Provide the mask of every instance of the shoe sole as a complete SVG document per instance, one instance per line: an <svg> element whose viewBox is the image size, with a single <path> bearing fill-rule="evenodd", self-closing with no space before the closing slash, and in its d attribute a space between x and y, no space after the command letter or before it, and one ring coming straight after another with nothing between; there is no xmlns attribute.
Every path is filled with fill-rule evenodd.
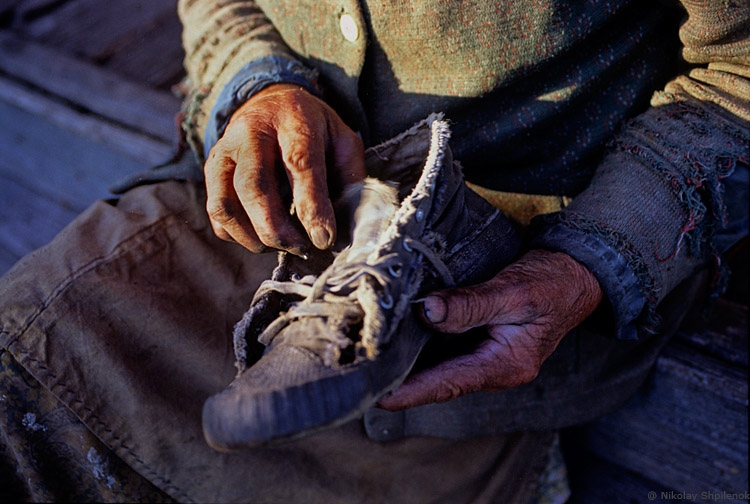
<svg viewBox="0 0 750 504"><path fill-rule="evenodd" d="M414 316L409 314L403 321L397 332L405 337L405 331L419 337L408 354L399 359L395 351L390 352L386 348L375 360L352 366L351 371L320 380L312 381L283 389L254 394L243 394L230 388L208 399L203 407L203 430L205 438L210 447L218 451L227 452L274 443L291 441L325 430L337 427L360 417L383 396L401 384L413 367L422 348L430 335L427 329L419 326ZM403 370L395 376L389 376L387 370Z"/></svg>

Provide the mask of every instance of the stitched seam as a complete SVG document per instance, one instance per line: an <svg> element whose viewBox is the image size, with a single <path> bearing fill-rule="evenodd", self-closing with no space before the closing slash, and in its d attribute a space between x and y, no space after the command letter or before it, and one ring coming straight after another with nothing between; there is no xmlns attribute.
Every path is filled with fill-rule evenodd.
<svg viewBox="0 0 750 504"><path fill-rule="evenodd" d="M102 264L117 259L154 236L156 232L167 227L179 219L176 215L170 214L127 237L110 253L93 259L69 275L42 303L17 332L17 336L8 342L7 347L13 354L18 356L18 362L31 372L32 367L36 372L31 373L72 411L99 438L116 453L122 454L139 468L139 472L153 482L160 482L158 486L178 500L193 501L168 480L158 474L133 452L131 448L120 438L79 399L76 394L41 362L24 351L17 351L15 347L19 346L18 340L34 323L44 311L78 279ZM53 387L43 383L42 379L46 382L54 382ZM3 329L2 333L9 334L11 332ZM61 395L56 390L66 393Z"/></svg>
<svg viewBox="0 0 750 504"><path fill-rule="evenodd" d="M145 228L139 230L135 233L123 240L113 251L106 255L94 258L88 263L73 272L45 299L35 312L30 315L26 322L23 323L18 331L8 331L4 328L0 330L1 334L10 334L13 332L17 332L16 337L8 341L7 346L9 347L15 343L18 339L56 299L66 291L74 281L86 274L105 262L111 261L123 255L153 236L155 232L167 226L169 220L178 220L175 215L171 214L166 216ZM148 232L147 236L142 236Z"/></svg>

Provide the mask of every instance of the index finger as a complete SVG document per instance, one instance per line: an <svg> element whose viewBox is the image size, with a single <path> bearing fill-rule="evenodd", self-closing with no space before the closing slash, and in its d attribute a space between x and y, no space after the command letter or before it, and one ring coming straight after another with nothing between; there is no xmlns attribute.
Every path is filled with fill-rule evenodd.
<svg viewBox="0 0 750 504"><path fill-rule="evenodd" d="M266 246L291 252L304 257L307 249L306 241L295 225L282 195L282 188L286 181L282 182L278 168L279 155L275 139L259 136L250 136L242 145L238 154L239 161L235 172L233 185L259 239Z"/></svg>
<svg viewBox="0 0 750 504"><path fill-rule="evenodd" d="M279 145L281 154L292 189L293 202L296 213L314 246L320 249L327 249L334 243L336 234L336 223L328 188L326 160L326 143L325 131L316 131L311 123L293 125L291 130L287 128L279 129Z"/></svg>

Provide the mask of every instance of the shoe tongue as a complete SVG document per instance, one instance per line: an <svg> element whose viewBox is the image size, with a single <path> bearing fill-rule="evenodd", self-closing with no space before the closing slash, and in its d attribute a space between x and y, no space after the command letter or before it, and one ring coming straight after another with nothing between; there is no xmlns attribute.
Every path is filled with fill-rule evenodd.
<svg viewBox="0 0 750 504"><path fill-rule="evenodd" d="M398 208L397 191L395 187L391 185L373 178L367 178L361 186L361 190L358 195L358 201L354 209L352 223L353 227L351 248L348 254L347 262L366 262L367 257L373 252L377 250L380 238L389 225Z"/></svg>

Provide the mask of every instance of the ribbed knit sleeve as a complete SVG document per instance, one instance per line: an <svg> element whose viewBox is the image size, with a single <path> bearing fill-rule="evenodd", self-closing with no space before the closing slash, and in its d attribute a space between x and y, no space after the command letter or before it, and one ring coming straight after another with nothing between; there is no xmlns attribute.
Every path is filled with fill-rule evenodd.
<svg viewBox="0 0 750 504"><path fill-rule="evenodd" d="M199 156L203 154L203 140L210 116L219 95L235 76L250 62L270 57L288 61L295 61L295 56L259 7L253 1L239 0L178 0L178 11L183 27L183 45L186 53L185 63L191 94L187 102L183 125L191 145Z"/></svg>
<svg viewBox="0 0 750 504"><path fill-rule="evenodd" d="M650 109L628 123L616 137L589 187L565 211L538 218L535 246L564 251L587 265L598 278L612 305L620 338L635 338L637 328L655 328L655 307L678 284L718 255L725 248L727 229L735 236L747 235L748 166L750 162L750 9L747 3L686 1L687 19L680 31L684 61L699 66L673 80L653 97Z"/></svg>

